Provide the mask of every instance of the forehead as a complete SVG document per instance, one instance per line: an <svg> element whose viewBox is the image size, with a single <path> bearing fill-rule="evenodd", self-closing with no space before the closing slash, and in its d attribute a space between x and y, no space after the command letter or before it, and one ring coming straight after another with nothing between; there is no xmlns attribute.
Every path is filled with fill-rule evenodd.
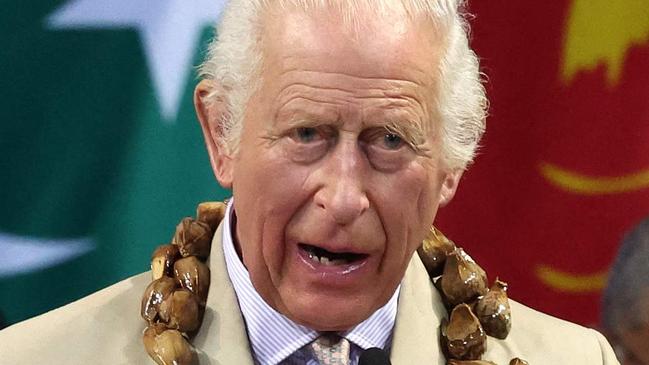
<svg viewBox="0 0 649 365"><path fill-rule="evenodd" d="M371 11L358 11L352 14L333 8L315 8L307 10L283 7L268 9L263 19L264 27L262 39L262 50L264 57L264 71L267 76L272 73L303 69L335 74L343 74L360 78L414 81L431 87L435 85L435 76L443 46L442 37L430 23L424 19L410 19L402 12L397 11L393 13L380 15Z"/></svg>

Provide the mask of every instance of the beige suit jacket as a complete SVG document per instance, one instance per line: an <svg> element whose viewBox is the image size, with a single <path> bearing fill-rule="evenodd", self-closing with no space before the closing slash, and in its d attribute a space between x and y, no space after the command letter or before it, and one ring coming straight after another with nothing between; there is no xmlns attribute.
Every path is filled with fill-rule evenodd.
<svg viewBox="0 0 649 365"><path fill-rule="evenodd" d="M0 364L22 365L27 364L63 364L67 365L86 364L153 364L146 353L141 340L144 322L140 316L140 299L145 288L151 280L150 273L144 273L127 279L71 304L0 331ZM512 301L512 330L506 340L488 339L487 351L483 358L501 365L508 365L512 357L521 357L533 365L577 365L618 364L608 343L598 332L545 315ZM437 291L432 285L419 258L415 254L404 277L400 294L391 355L393 365L446 364L439 346L439 327L441 320L446 314ZM231 364L252 365L253 361L245 328L234 291L227 274L222 248L220 227L215 237L208 263L211 269L211 282L204 322L193 343L199 353L198 360L200 364Z"/></svg>

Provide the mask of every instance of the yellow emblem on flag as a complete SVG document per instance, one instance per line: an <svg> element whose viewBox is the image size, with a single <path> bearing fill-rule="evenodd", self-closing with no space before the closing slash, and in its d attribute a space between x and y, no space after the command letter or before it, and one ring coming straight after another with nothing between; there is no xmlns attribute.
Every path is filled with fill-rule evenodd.
<svg viewBox="0 0 649 365"><path fill-rule="evenodd" d="M536 275L544 284L559 291L571 293L575 294L597 292L601 290L605 287L608 275L608 272L602 272L591 274L575 274L561 271L545 265L541 265L536 268Z"/></svg>
<svg viewBox="0 0 649 365"><path fill-rule="evenodd" d="M649 169L618 176L589 176L565 169L549 163L541 163L539 168L542 175L548 182L561 189L574 194L585 195L619 194L649 188Z"/></svg>
<svg viewBox="0 0 649 365"><path fill-rule="evenodd" d="M614 85L619 81L627 52L634 44L643 44L649 40L649 3L645 0L574 0L567 20L567 29L564 41L562 76L564 81L569 83L580 70L592 70L602 63L607 64L607 79L610 85Z"/></svg>

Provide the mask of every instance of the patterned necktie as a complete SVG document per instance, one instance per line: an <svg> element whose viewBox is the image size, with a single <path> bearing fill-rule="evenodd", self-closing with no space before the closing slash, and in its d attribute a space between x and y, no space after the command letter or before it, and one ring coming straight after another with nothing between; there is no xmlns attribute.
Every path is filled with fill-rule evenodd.
<svg viewBox="0 0 649 365"><path fill-rule="evenodd" d="M323 335L314 341L310 346L320 365L349 365L350 361L349 359L350 347L349 341L344 338L337 336L331 336Z"/></svg>

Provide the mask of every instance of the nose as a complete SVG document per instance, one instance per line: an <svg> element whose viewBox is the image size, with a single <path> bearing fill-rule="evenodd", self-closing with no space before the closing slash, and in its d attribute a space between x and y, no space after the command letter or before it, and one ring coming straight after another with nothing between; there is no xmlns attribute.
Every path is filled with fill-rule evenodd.
<svg viewBox="0 0 649 365"><path fill-rule="evenodd" d="M369 208L369 200L366 193L366 179L367 163L355 140L340 142L332 152L326 158L319 172L319 188L314 196L314 200L318 207L322 209L339 225L346 225L352 223Z"/></svg>

